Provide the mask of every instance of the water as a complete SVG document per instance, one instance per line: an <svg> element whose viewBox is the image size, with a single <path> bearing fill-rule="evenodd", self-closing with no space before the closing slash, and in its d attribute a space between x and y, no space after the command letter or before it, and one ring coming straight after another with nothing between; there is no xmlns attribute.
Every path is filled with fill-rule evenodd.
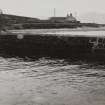
<svg viewBox="0 0 105 105"><path fill-rule="evenodd" d="M6 58L0 57L0 105L105 105L105 66L104 64L84 62L82 61L72 61L69 59L63 59L41 58L37 59L33 61L27 58L27 60L22 59L18 58Z"/></svg>
<svg viewBox="0 0 105 105"><path fill-rule="evenodd" d="M98 28L94 29L96 28L90 29L89 29L85 28L87 29L81 28L77 29L32 29L18 30L12 30L9 32L15 33L20 35L23 34L23 35L26 34L31 34L35 35L39 34L46 35L46 34L49 35L53 35L56 36L54 35L65 36L76 36L91 37L105 37L105 28L103 29Z"/></svg>

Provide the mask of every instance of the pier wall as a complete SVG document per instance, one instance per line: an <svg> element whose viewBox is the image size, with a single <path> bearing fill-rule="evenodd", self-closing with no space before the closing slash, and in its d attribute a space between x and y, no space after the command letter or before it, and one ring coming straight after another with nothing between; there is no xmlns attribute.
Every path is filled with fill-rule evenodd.
<svg viewBox="0 0 105 105"><path fill-rule="evenodd" d="M18 34L9 35L9 34L7 35L0 35L0 52L4 54L14 55L21 56L36 56L40 55L49 56L68 56L77 55L82 56L82 54L87 53L91 51L91 45L89 45L89 38L83 37L64 36L50 35L30 35L32 34L22 35L22 36Z"/></svg>

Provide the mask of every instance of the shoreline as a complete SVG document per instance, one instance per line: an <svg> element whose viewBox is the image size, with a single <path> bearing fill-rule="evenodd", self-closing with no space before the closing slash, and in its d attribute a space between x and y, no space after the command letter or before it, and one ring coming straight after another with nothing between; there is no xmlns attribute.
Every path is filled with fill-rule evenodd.
<svg viewBox="0 0 105 105"><path fill-rule="evenodd" d="M96 28L95 26L95 28L91 27L84 27L80 28L67 28L53 29L18 29L14 30L16 29L10 30L7 31L15 33L13 32L21 32L26 31L24 32L36 31L37 32L42 31L46 32L47 31L105 31L105 27L100 27Z"/></svg>

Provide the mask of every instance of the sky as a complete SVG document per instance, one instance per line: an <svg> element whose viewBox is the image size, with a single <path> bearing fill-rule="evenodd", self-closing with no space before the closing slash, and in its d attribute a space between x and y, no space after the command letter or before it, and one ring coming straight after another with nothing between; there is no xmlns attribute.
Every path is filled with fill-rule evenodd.
<svg viewBox="0 0 105 105"><path fill-rule="evenodd" d="M89 12L92 12L105 13L105 0L0 0L0 7L3 11L4 13L17 15L24 16L32 17L47 18L47 17L54 16L54 7L56 10L56 16L64 16L68 13L66 12L71 12L75 15L79 16L81 14Z"/></svg>

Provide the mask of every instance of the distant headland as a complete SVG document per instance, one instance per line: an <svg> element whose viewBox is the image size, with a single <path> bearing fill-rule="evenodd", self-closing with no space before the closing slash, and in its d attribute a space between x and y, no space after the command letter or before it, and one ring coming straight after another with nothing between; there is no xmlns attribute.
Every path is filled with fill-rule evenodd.
<svg viewBox="0 0 105 105"><path fill-rule="evenodd" d="M1 21L0 19L1 24L5 24L6 28L13 29L44 29L59 28L70 28L85 27L96 27L105 26L104 24L90 23L82 23L73 16L72 13L67 14L65 17L56 17L58 16L49 17L48 19L44 20L42 19L29 17L21 16L6 14L2 14L1 12L0 17Z"/></svg>

